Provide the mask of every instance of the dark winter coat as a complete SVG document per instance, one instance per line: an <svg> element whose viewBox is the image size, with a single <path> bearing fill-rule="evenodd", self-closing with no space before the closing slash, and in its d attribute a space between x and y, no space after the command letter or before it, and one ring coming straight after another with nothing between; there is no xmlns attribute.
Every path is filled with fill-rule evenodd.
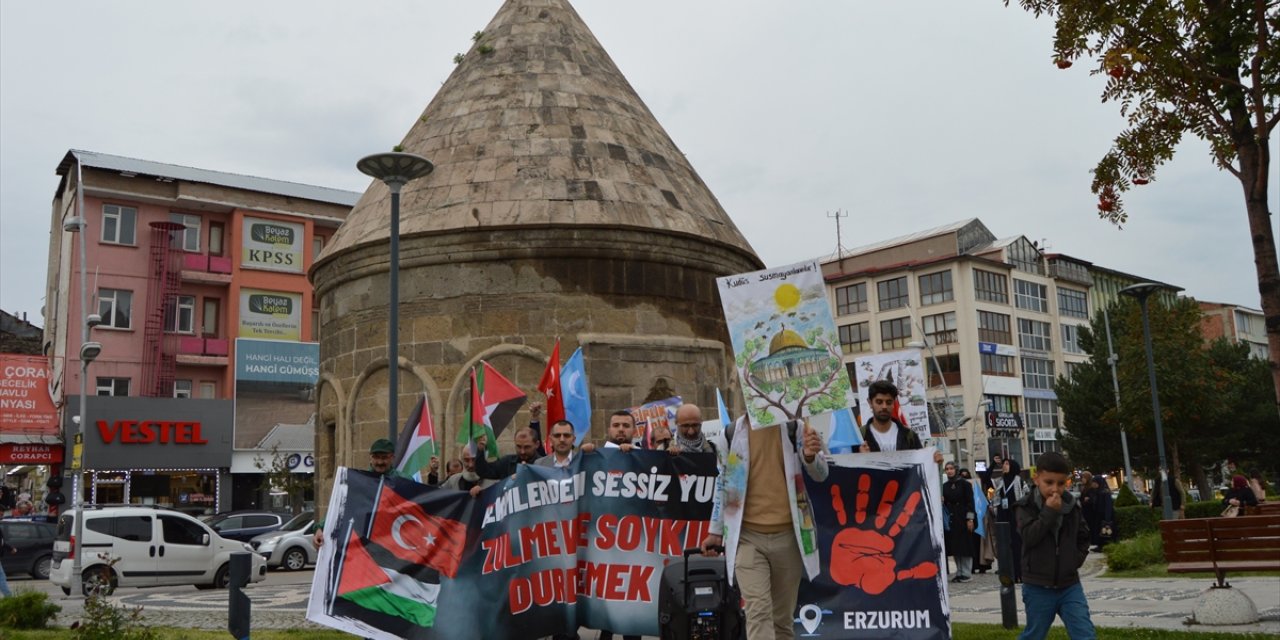
<svg viewBox="0 0 1280 640"><path fill-rule="evenodd" d="M945 533L945 542L946 552L948 556L974 557L973 536L967 523L974 522L976 527L976 516L973 489L969 482L958 476L945 482L942 489L942 499L949 518Z"/></svg>
<svg viewBox="0 0 1280 640"><path fill-rule="evenodd" d="M1090 536L1075 496L1069 493L1063 493L1061 511L1045 508L1039 489L1033 488L1016 506L1017 521L1022 539L1022 580L1027 584L1053 588L1063 588L1079 582L1079 570L1088 554L1090 543Z"/></svg>

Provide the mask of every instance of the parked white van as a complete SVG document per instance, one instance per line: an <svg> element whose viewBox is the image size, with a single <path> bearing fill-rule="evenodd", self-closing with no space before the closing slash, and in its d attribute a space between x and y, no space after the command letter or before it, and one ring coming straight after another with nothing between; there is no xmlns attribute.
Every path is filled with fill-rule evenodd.
<svg viewBox="0 0 1280 640"><path fill-rule="evenodd" d="M52 559L51 581L70 594L75 545L82 544L82 581L85 595L95 592L110 594L117 586L135 586L194 585L198 588L225 588L229 582L231 553L250 552L252 562L251 583L265 579L266 568L263 558L244 543L225 539L201 522L178 511L148 506L114 505L110 506L86 505L83 509L84 519L83 540L75 540L74 511L68 510L59 517Z"/></svg>

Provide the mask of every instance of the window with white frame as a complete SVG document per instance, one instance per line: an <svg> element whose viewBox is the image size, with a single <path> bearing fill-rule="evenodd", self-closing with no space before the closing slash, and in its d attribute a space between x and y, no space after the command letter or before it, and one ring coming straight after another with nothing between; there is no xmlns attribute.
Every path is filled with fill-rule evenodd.
<svg viewBox="0 0 1280 640"><path fill-rule="evenodd" d="M955 311L946 313L924 316L921 320L925 336L935 345L957 342L956 315Z"/></svg>
<svg viewBox="0 0 1280 640"><path fill-rule="evenodd" d="M1073 378L1077 371L1078 371L1087 363L1081 362L1064 361L1064 376L1069 379Z"/></svg>
<svg viewBox="0 0 1280 640"><path fill-rule="evenodd" d="M1024 349L1029 349L1041 351L1052 351L1051 323L1047 322L1018 318L1019 332L1019 346Z"/></svg>
<svg viewBox="0 0 1280 640"><path fill-rule="evenodd" d="M99 314L102 320L102 326L120 329L131 329L131 291L112 289L99 289L98 295L99 307Z"/></svg>
<svg viewBox="0 0 1280 640"><path fill-rule="evenodd" d="M1085 292L1062 287L1058 287L1059 315L1080 318L1089 318L1088 310L1087 295Z"/></svg>
<svg viewBox="0 0 1280 640"><path fill-rule="evenodd" d="M1058 429L1059 422L1057 401L1050 399L1024 398L1025 408L1024 414L1026 419L1028 430L1039 429Z"/></svg>
<svg viewBox="0 0 1280 640"><path fill-rule="evenodd" d="M100 240L104 243L131 245L136 244L135 236L137 212L135 208L111 204L103 204L102 236Z"/></svg>
<svg viewBox="0 0 1280 640"><path fill-rule="evenodd" d="M952 300L954 296L952 283L951 270L920 276L918 280L920 292L921 306L935 304Z"/></svg>
<svg viewBox="0 0 1280 640"><path fill-rule="evenodd" d="M194 333L196 296L178 295L166 303L164 312L165 330L169 332L184 333L190 334Z"/></svg>
<svg viewBox="0 0 1280 640"><path fill-rule="evenodd" d="M184 225L183 231L173 233L171 245L188 252L200 252L201 217L197 215L176 213L170 213L170 221Z"/></svg>
<svg viewBox="0 0 1280 640"><path fill-rule="evenodd" d="M1055 381L1054 362L1050 360L1038 358L1022 357L1022 376L1024 388L1051 390Z"/></svg>
<svg viewBox="0 0 1280 640"><path fill-rule="evenodd" d="M1047 299L1047 287L1044 285L1014 278L1016 308L1046 313L1049 311Z"/></svg>
<svg viewBox="0 0 1280 640"><path fill-rule="evenodd" d="M870 351L870 334L868 322L861 322L838 327L840 341L843 353L850 354Z"/></svg>
<svg viewBox="0 0 1280 640"><path fill-rule="evenodd" d="M880 322L880 330L883 349L896 349L905 348L911 337L911 321L909 317L894 319Z"/></svg>
<svg viewBox="0 0 1280 640"><path fill-rule="evenodd" d="M1080 333L1081 325L1065 324L1061 325L1063 341L1063 351L1069 353L1086 353L1080 344Z"/></svg>
<svg viewBox="0 0 1280 640"><path fill-rule="evenodd" d="M96 395L103 396L129 396L130 378L104 377L99 377L96 381Z"/></svg>
<svg viewBox="0 0 1280 640"><path fill-rule="evenodd" d="M906 275L898 278L877 282L879 309L882 311L905 307L909 304L909 297L907 280Z"/></svg>
<svg viewBox="0 0 1280 640"><path fill-rule="evenodd" d="M837 288L835 292L836 296L836 315L845 315L868 311L866 282Z"/></svg>
<svg viewBox="0 0 1280 640"><path fill-rule="evenodd" d="M174 380L174 398L191 398L193 385L192 380L180 380Z"/></svg>
<svg viewBox="0 0 1280 640"><path fill-rule="evenodd" d="M1038 458L1039 455L1050 452L1062 452L1061 444L1056 440L1038 440L1033 438L1031 441L1031 451L1033 458Z"/></svg>

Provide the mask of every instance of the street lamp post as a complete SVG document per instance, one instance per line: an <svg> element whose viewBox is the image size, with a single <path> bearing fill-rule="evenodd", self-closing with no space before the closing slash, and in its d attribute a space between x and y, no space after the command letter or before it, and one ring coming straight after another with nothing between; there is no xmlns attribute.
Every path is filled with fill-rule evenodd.
<svg viewBox="0 0 1280 640"><path fill-rule="evenodd" d="M395 152L368 155L357 162L357 168L363 173L381 181L389 188L391 195L391 214L389 270L388 371L389 378L388 417L388 438L393 442L397 441L398 419L397 413L398 379L399 241L399 213L401 188L410 181L426 176L435 168L430 161L414 154Z"/></svg>
<svg viewBox="0 0 1280 640"><path fill-rule="evenodd" d="M1116 403L1117 415L1119 412L1121 398L1116 365L1118 361L1118 356L1114 351L1108 311L1104 306L1103 311L1108 344L1108 356L1107 361L1110 367L1113 383L1113 387ZM1127 432L1121 423L1121 439L1126 482L1132 490L1134 486L1133 476L1127 439Z"/></svg>
<svg viewBox="0 0 1280 640"><path fill-rule="evenodd" d="M940 380L944 396L945 409L941 414L941 419L944 432L951 433L950 416L951 406L949 393L944 375L932 346L926 340L909 342L906 346L910 348L926 349ZM960 468L964 468L964 449L957 443L957 456ZM960 423L956 424L954 428L958 430L962 426L969 422L967 415Z"/></svg>
<svg viewBox="0 0 1280 640"><path fill-rule="evenodd" d="M1121 289L1119 293L1133 297L1140 303L1143 323L1146 356L1148 368L1157 444L1160 473L1163 519L1172 521L1173 513L1170 486L1166 459L1161 416L1154 362L1152 342L1148 310L1148 298L1164 286L1154 283L1147 282L1133 285Z"/></svg>

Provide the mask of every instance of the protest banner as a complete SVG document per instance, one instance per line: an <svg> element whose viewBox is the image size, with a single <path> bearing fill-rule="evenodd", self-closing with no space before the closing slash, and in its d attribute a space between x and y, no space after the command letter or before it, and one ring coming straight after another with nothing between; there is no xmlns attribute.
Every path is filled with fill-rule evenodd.
<svg viewBox="0 0 1280 640"><path fill-rule="evenodd" d="M645 448L652 448L654 441L654 430L658 428L665 428L669 438L674 438L676 431L676 413L683 402L680 396L669 398L647 403L634 407L630 407L626 410L634 417L636 428L635 433L637 439L643 439Z"/></svg>
<svg viewBox="0 0 1280 640"><path fill-rule="evenodd" d="M735 355L735 368L753 427L760 428L852 406L855 400L842 358L835 325L818 262L805 262L778 268L719 278L717 283Z"/></svg>
<svg viewBox="0 0 1280 640"><path fill-rule="evenodd" d="M714 494L715 459L712 454L669 455L663 452L605 450L579 456L565 469L522 464L515 476L484 491L480 497L344 468L337 475L308 609L309 620L369 638L525 638L546 636L583 626L628 634L658 635L657 600L662 567L685 549L698 546L707 533ZM386 505L386 495L393 495L399 507Z"/></svg>
<svg viewBox="0 0 1280 640"><path fill-rule="evenodd" d="M547 636L582 627L613 630L617 634L660 635L657 606L662 568L685 549L697 547L708 532L715 486L715 462L713 454L668 455L662 452L605 450L579 456L565 469L522 464L515 476L484 491L479 498L398 478L339 468L307 613L309 620L372 639L515 639ZM837 456L825 482L806 481L813 508L822 567L817 579L801 585L796 615L797 637L942 639L950 636L938 473L929 450Z"/></svg>
<svg viewBox="0 0 1280 640"><path fill-rule="evenodd" d="M932 450L835 456L826 481L819 483L806 478L818 532L818 543L823 566L818 578L801 584L796 619L796 637L845 638L899 638L926 640L950 638L950 611L948 602L938 470L932 459Z"/></svg>
<svg viewBox="0 0 1280 640"><path fill-rule="evenodd" d="M926 395L925 372L921 350L910 349L862 356L855 359L858 401L865 421L875 414L871 409L867 391L870 384L879 380L888 380L898 388L900 413L907 426L917 433L923 443L928 444L931 440L929 421L929 411Z"/></svg>

